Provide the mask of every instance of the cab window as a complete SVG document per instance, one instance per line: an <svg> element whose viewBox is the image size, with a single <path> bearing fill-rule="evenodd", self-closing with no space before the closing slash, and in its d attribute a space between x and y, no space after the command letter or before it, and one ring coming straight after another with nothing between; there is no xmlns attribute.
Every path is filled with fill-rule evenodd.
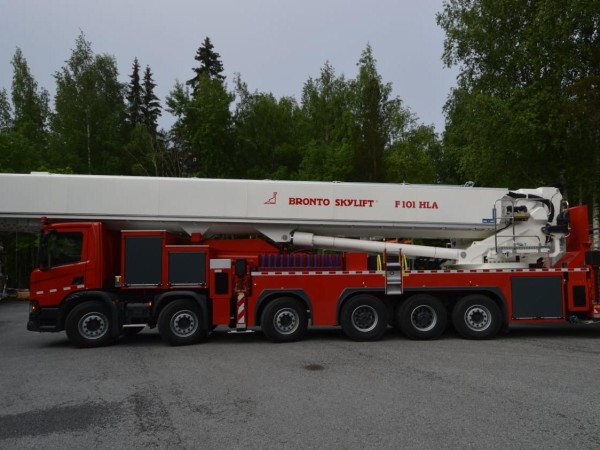
<svg viewBox="0 0 600 450"><path fill-rule="evenodd" d="M53 267L82 261L82 253L83 233L79 232L66 232L64 233L52 233L47 236L47 254L46 267Z"/></svg>

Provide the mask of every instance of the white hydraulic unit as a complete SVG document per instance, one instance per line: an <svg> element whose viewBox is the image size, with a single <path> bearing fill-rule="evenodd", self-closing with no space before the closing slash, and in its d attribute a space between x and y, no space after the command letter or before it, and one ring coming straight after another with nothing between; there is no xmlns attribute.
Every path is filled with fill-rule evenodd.
<svg viewBox="0 0 600 450"><path fill-rule="evenodd" d="M472 266L511 261L518 267L542 256L555 257L560 253L564 232L549 232L547 227L555 226L563 198L555 187L511 192L507 189L459 186L247 180L70 175L34 173L30 174L0 174L0 187L4 193L0 200L0 230L37 231L42 216L54 221L100 221L116 229L164 229L177 232L200 233L206 236L226 234L261 234L276 242L315 247L378 252L401 249L408 256L423 256L454 260L459 264ZM463 248L439 248L382 242L394 238L452 240Z"/></svg>

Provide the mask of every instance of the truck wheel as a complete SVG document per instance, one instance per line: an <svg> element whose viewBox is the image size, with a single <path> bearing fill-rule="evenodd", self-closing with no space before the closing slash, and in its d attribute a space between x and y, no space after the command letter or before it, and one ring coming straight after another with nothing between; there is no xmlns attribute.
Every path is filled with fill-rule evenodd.
<svg viewBox="0 0 600 450"><path fill-rule="evenodd" d="M207 336L207 332L204 325L200 308L193 300L174 300L165 306L159 315L158 324L159 333L162 339L168 343L175 346L193 344L199 342Z"/></svg>
<svg viewBox="0 0 600 450"><path fill-rule="evenodd" d="M356 341L372 341L380 339L386 330L388 323L388 315L387 308L380 299L370 295L360 295L347 301L342 308L340 318L340 322L343 330L347 337Z"/></svg>
<svg viewBox="0 0 600 450"><path fill-rule="evenodd" d="M452 315L453 324L458 333L465 338L470 339L489 339L495 336L501 327L502 323L500 310L497 304L487 296L476 294L463 297L455 306Z"/></svg>
<svg viewBox="0 0 600 450"><path fill-rule="evenodd" d="M69 340L77 346L86 348L103 346L113 343L112 330L113 325L111 321L109 312L103 303L98 301L88 301L75 306L68 315L65 322L65 330Z"/></svg>
<svg viewBox="0 0 600 450"><path fill-rule="evenodd" d="M292 298L284 297L271 301L264 309L261 318L261 328L265 336L272 342L289 342L299 340L304 336L307 328L307 314L306 309L303 304Z"/></svg>
<svg viewBox="0 0 600 450"><path fill-rule="evenodd" d="M438 339L446 329L447 321L447 314L446 309L440 300L432 295L423 294L419 294L409 298L401 304L397 310L396 322L403 333L411 339L426 340Z"/></svg>

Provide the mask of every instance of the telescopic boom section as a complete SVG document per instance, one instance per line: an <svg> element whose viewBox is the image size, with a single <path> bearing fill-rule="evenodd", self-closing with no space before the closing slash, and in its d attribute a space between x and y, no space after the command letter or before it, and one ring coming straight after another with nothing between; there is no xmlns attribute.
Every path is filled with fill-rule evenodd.
<svg viewBox="0 0 600 450"><path fill-rule="evenodd" d="M38 229L40 217L46 216L53 221L101 221L121 229L165 229L189 233L199 232L205 235L236 233L262 233L277 242L289 242L292 231L312 232L325 235L363 238L367 237L448 238L477 239L490 235L494 229L493 207L495 202L507 194L508 189L471 188L456 186L314 182L200 179L66 175L39 173L30 175L14 174L0 174L0 187L4 193L0 200L0 226L4 229Z"/></svg>
<svg viewBox="0 0 600 450"><path fill-rule="evenodd" d="M507 189L455 186L357 183L199 179L72 175L35 173L31 174L0 174L0 187L4 193L0 200L0 230L37 231L41 216L53 221L98 221L112 229L163 230L187 233L200 233L206 237L230 234L263 235L275 242L317 247L379 252L400 249L407 255L457 260L462 264L475 265L503 259L524 261L523 254L533 257L541 254L558 255L560 242L566 231L556 226L562 198L555 188L544 188L511 192ZM451 239L465 249L415 246L382 242L394 238L425 239Z"/></svg>

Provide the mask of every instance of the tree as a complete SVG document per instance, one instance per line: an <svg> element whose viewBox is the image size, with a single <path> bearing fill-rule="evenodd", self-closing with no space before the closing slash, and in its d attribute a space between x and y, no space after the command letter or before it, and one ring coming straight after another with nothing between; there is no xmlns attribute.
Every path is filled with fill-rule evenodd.
<svg viewBox="0 0 600 450"><path fill-rule="evenodd" d="M213 47L208 38L195 57L202 63L199 69L194 69L196 76L187 83L192 87L192 92L178 81L167 98L167 108L177 119L171 132L178 144L177 155L185 155L186 172L201 177L226 177L234 173L233 138L233 124L230 106L236 96L227 91L223 76L219 75L223 70L218 53L213 52Z"/></svg>
<svg viewBox="0 0 600 450"><path fill-rule="evenodd" d="M196 158L193 173L199 177L214 177L218 178L231 176L234 170L233 149L233 124L230 106L235 97L233 93L228 92L223 82L218 79L212 79L205 75L201 75L195 94L191 97L186 114L186 125L189 131L190 142L193 154Z"/></svg>
<svg viewBox="0 0 600 450"><path fill-rule="evenodd" d="M187 81L187 85L191 86L193 92L195 93L199 86L202 77L205 76L210 80L224 81L226 77L222 74L224 70L222 62L219 53L215 52L209 37L206 37L203 43L196 52L194 59L200 63L200 66L192 69L196 75L193 78Z"/></svg>
<svg viewBox="0 0 600 450"><path fill-rule="evenodd" d="M302 142L303 158L300 170L300 177L305 179L351 181L381 181L434 182L440 180L435 174L437 160L442 161L441 147L433 128L418 124L418 119L404 106L399 98L391 96L392 88L391 84L383 82L377 70L371 47L367 45L358 63L359 71L356 79L347 80L343 75L338 77L330 64L326 62L318 79L310 79L305 83L302 96Z"/></svg>
<svg viewBox="0 0 600 450"><path fill-rule="evenodd" d="M8 172L27 172L37 169L43 165L43 159L47 144L47 122L49 111L49 95L45 89L39 89L37 83L31 74L26 60L23 55L21 50L17 48L11 62L13 69L13 74L11 94L12 106L5 89L0 92L0 170Z"/></svg>
<svg viewBox="0 0 600 450"><path fill-rule="evenodd" d="M335 73L335 69L327 62L321 70L319 78L315 79L310 79L305 83L302 93L301 122L303 142L303 158L300 170L300 178L314 180L346 181L351 179L353 174L353 143L357 134L356 121L353 112L353 94L350 84L343 75L338 77Z"/></svg>
<svg viewBox="0 0 600 450"><path fill-rule="evenodd" d="M446 32L443 58L448 66L457 65L460 69L458 88L454 90L446 106L447 124L444 139L448 152L457 163L461 174L482 184L493 185L527 186L559 183L579 198L599 191L600 187L590 172L596 172L599 167L600 142L599 123L592 119L589 99L598 98L598 75L600 71L600 36L597 31L600 24L600 3L577 0L558 2L547 0L532 1L448 0L436 20ZM592 133L585 132L591 125Z"/></svg>
<svg viewBox="0 0 600 450"><path fill-rule="evenodd" d="M143 121L142 112L143 105L142 102L143 89L140 83L140 73L139 75L140 66L137 57L135 57L130 77L131 81L128 85L126 94L127 104L126 114L128 123L133 127Z"/></svg>
<svg viewBox="0 0 600 450"><path fill-rule="evenodd" d="M109 174L128 173L131 165L122 151L125 141L125 111L124 96L125 86L118 81L118 71L114 57L106 54L94 55L89 42L82 33L77 39L72 54L61 71L55 73L56 84L55 113L51 122L53 135L51 164L53 168L69 167L77 173Z"/></svg>
<svg viewBox="0 0 600 450"><path fill-rule="evenodd" d="M238 75L236 82L236 92L239 99L236 108L234 117L236 148L236 152L234 160L235 168L235 176L244 178L259 179L289 179L297 176L301 157L298 147L298 119L299 109L296 101L292 98L285 97L278 100L270 93L249 92L247 86Z"/></svg>
<svg viewBox="0 0 600 450"><path fill-rule="evenodd" d="M197 158L193 155L191 145L191 131L188 126L187 119L188 110L191 100L191 95L188 87L176 80L175 85L166 98L166 110L175 117L175 121L168 134L168 150L171 156L170 160L172 163L173 173L180 175L188 175L193 171Z"/></svg>
<svg viewBox="0 0 600 450"><path fill-rule="evenodd" d="M376 63L371 46L367 45L358 63L359 71L357 79L352 83L355 99L355 113L359 129L359 133L354 145L354 171L353 178L358 181L383 181L383 156L391 134L391 125L390 121L393 111L400 109L400 99L391 97L392 87L389 83L384 84L376 68Z"/></svg>
<svg viewBox="0 0 600 450"><path fill-rule="evenodd" d="M156 135L158 126L158 119L161 115L161 106L158 97L155 95L154 90L156 86L152 77L152 73L150 67L146 66L144 74L143 85L142 92L143 90L141 109L142 123L144 123L148 130L152 135Z"/></svg>
<svg viewBox="0 0 600 450"><path fill-rule="evenodd" d="M160 102L154 92L156 85L153 80L150 67L146 66L143 82L140 84L139 65L137 57L134 62L132 78L129 88L128 100L129 104L128 111L129 123L132 127L129 133L129 138L125 150L131 162L131 173L135 175L160 176L165 174L164 163L166 147L164 137L157 131L158 125L157 119L161 114Z"/></svg>

